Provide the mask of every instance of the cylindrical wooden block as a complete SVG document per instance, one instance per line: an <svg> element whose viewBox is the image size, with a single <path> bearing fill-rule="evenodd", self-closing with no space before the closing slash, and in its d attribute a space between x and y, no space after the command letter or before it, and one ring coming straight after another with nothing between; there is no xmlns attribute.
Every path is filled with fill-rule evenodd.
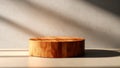
<svg viewBox="0 0 120 68"><path fill-rule="evenodd" d="M29 41L29 52L30 56L44 57L51 58L60 58L71 57L75 57L84 56L85 48L85 39L81 38L67 37L40 37L38 38L31 38Z"/></svg>

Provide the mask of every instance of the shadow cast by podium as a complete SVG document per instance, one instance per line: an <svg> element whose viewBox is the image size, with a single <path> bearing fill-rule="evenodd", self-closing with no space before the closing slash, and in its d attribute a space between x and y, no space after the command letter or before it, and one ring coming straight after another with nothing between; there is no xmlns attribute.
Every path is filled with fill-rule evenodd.
<svg viewBox="0 0 120 68"><path fill-rule="evenodd" d="M107 57L113 57L120 56L120 52L112 50L105 50L93 49L86 49L85 52L85 56L82 58L94 58Z"/></svg>

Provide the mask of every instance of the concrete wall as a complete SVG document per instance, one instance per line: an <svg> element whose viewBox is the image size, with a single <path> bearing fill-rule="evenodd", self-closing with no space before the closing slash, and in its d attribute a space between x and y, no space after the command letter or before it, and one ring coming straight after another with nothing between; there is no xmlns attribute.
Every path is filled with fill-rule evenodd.
<svg viewBox="0 0 120 68"><path fill-rule="evenodd" d="M99 6L94 5L91 3L85 0L0 0L0 48L3 49L28 49L28 40L30 37L47 36L69 36L82 37L86 38L86 48L114 48L119 49L120 47L120 19L119 15L117 15L99 7Z"/></svg>

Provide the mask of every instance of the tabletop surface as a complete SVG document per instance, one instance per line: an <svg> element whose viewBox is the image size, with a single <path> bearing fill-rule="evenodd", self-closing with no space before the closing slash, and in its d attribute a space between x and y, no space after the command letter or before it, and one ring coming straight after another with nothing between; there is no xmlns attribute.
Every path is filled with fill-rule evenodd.
<svg viewBox="0 0 120 68"><path fill-rule="evenodd" d="M65 58L46 58L34 57L30 57L28 53L28 50L0 50L0 68L3 67L1 68L7 67L5 68L10 67L14 68L19 67L26 67L30 68L35 67L75 67L90 68L99 68L97 67L101 68L105 67L106 68L106 67L110 68L114 67L112 68L120 68L120 50L110 49L86 49L86 52L85 57L81 57Z"/></svg>

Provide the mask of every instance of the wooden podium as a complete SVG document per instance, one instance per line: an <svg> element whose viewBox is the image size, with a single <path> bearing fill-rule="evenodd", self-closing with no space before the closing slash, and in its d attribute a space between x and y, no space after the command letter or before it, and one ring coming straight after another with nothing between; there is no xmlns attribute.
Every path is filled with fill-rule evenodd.
<svg viewBox="0 0 120 68"><path fill-rule="evenodd" d="M51 58L60 58L73 57L77 57L84 56L85 50L85 39L83 38L67 37L39 37L37 38L33 38L29 39L29 52L30 56L42 57Z"/></svg>

